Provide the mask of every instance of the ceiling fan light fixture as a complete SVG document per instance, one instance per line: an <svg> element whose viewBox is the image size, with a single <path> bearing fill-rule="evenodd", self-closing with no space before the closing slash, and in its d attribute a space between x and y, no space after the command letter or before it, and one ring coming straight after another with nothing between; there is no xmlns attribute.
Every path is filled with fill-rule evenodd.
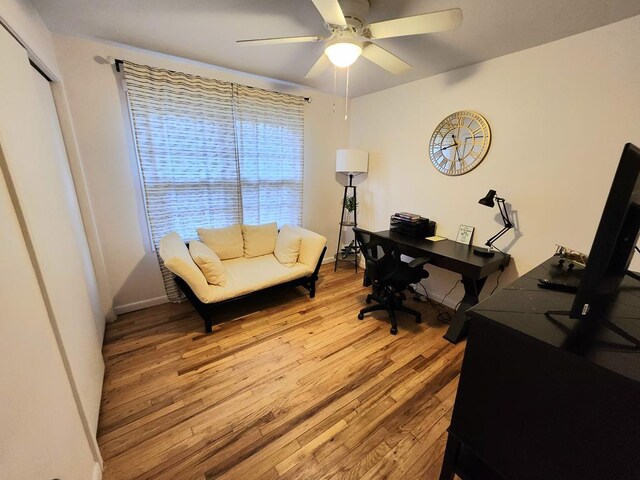
<svg viewBox="0 0 640 480"><path fill-rule="evenodd" d="M341 38L342 39L336 39L336 41L328 44L325 49L325 53L328 57L333 65L342 68L352 65L362 53L362 44L354 40Z"/></svg>

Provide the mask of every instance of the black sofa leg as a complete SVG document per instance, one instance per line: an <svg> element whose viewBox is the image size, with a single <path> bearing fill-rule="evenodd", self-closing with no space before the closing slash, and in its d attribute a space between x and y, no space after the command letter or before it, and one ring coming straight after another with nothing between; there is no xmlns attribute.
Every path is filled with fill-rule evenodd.
<svg viewBox="0 0 640 480"><path fill-rule="evenodd" d="M211 318L206 318L205 320L204 318L205 324L205 332L208 333L212 333L212 323L213 323Z"/></svg>
<svg viewBox="0 0 640 480"><path fill-rule="evenodd" d="M315 296L315 280L311 280L309 284L309 292L310 298L314 298Z"/></svg>

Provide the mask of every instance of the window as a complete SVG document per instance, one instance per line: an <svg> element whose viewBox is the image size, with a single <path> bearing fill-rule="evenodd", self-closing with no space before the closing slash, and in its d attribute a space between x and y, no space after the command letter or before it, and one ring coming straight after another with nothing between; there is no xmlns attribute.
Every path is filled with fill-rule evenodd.
<svg viewBox="0 0 640 480"><path fill-rule="evenodd" d="M169 232L176 231L186 240L197 238L196 227L222 227L237 223L257 224L275 221L280 225L301 223L302 205L304 115L303 98L146 66L123 62L127 95L145 198L145 207L153 244L157 247L159 240ZM169 274L162 269L169 299L176 299L177 292Z"/></svg>
<svg viewBox="0 0 640 480"><path fill-rule="evenodd" d="M299 97L293 97L237 85L234 90L236 111L236 129L239 159L244 224L259 224L275 221L281 224L301 224L302 208L303 153L303 107Z"/></svg>

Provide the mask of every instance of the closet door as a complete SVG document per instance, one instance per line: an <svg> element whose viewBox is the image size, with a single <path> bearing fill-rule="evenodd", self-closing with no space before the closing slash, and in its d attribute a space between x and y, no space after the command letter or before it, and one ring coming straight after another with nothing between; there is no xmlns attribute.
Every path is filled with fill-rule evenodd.
<svg viewBox="0 0 640 480"><path fill-rule="evenodd" d="M0 401L0 477L23 479L49 478L82 479L94 478L99 469L95 435L104 366L101 359L102 321L98 304L92 297L96 290L78 207L48 82L30 66L26 51L0 25L0 150L0 226Z"/></svg>
<svg viewBox="0 0 640 480"><path fill-rule="evenodd" d="M101 396L104 365L101 351L104 327L95 277L76 195L49 82L32 67L30 72L39 115L38 141L43 149L31 158L29 164L20 163L19 168L12 169L23 182L16 188L45 283L59 330L77 385L80 399L95 437Z"/></svg>
<svg viewBox="0 0 640 480"><path fill-rule="evenodd" d="M46 298L50 305L53 327L61 342L62 354L70 369L72 382L79 398L86 424L95 438L100 404L104 366L101 353L104 323L100 309L96 283L74 187L49 83L41 74L30 65L25 50L2 28L3 48L15 50L14 62L11 66L7 65L3 51L3 67L0 71L0 134L7 167L24 220L28 237L41 273Z"/></svg>
<svg viewBox="0 0 640 480"><path fill-rule="evenodd" d="M48 315L3 174L0 170L0 262L2 274L0 280L0 476L7 479L50 479L54 478L86 480L91 478L95 465L50 323Z"/></svg>

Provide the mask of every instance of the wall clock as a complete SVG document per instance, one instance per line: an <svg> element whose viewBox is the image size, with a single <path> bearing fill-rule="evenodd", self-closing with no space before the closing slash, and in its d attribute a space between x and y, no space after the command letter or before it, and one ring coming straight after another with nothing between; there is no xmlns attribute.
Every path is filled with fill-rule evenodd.
<svg viewBox="0 0 640 480"><path fill-rule="evenodd" d="M491 138L491 134L489 124L483 116L475 112L469 111L459 111L448 116L438 124L434 131L429 144L429 154L432 163L442 174L453 176L461 175L470 171L481 163L489 149Z"/></svg>

